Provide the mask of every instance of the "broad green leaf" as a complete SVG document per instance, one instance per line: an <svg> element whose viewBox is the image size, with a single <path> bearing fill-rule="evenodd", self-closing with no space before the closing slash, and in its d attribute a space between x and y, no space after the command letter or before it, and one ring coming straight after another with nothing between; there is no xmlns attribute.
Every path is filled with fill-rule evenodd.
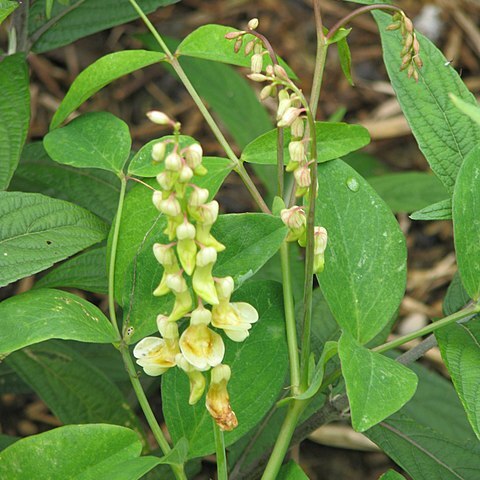
<svg viewBox="0 0 480 480"><path fill-rule="evenodd" d="M419 172L408 172L406 173L393 173L371 178L369 179L369 183L389 206L394 213L405 212L412 212L428 206L433 203L445 200L449 195L445 188L435 175Z"/></svg>
<svg viewBox="0 0 480 480"><path fill-rule="evenodd" d="M10 393L13 394L17 394L32 393L32 389L17 375L15 371L11 368L3 361L0 365L0 394Z"/></svg>
<svg viewBox="0 0 480 480"><path fill-rule="evenodd" d="M65 287L76 288L96 293L104 294L108 294L106 247L98 247L90 250L66 261L58 266L41 278L35 284L34 288L44 288Z"/></svg>
<svg viewBox="0 0 480 480"><path fill-rule="evenodd" d="M325 257L325 269L318 277L322 291L333 314L340 326L351 334L363 345L373 338L390 322L403 297L406 280L406 256L405 239L393 214L367 182L350 167L339 159L320 165L318 169L319 191L316 209L316 224L324 226L328 232L329 239Z"/></svg>
<svg viewBox="0 0 480 480"><path fill-rule="evenodd" d="M468 418L478 438L480 439L480 403L478 400L480 393L479 370L480 372L480 320L477 318L466 323L456 323L437 330L435 335L438 342L443 359L452 378L455 388L464 407Z"/></svg>
<svg viewBox="0 0 480 480"><path fill-rule="evenodd" d="M478 300L480 293L480 219L478 215L480 208L480 190L479 186L480 176L480 145L468 154L460 170L455 187L452 203L452 211L454 231L455 248L459 272L465 289L472 299Z"/></svg>
<svg viewBox="0 0 480 480"><path fill-rule="evenodd" d="M128 166L128 175L133 175L141 177L154 177L164 170L164 162L156 163L152 160L152 152L154 144L164 141L169 141L175 138L172 134L167 136L153 140L144 145L134 156ZM180 149L184 148L198 142L192 137L181 135L178 140ZM165 155L171 154L174 148L174 143L167 143Z"/></svg>
<svg viewBox="0 0 480 480"><path fill-rule="evenodd" d="M253 35L249 34L244 35L243 40L243 48L236 54L234 50L234 44L236 40L226 40L225 35L230 32L238 31L237 29L222 25L209 24L201 26L188 35L180 44L176 50L176 54L182 56L186 56L198 58L245 67L250 67L250 62L253 52L245 56L243 49L249 40L255 39ZM282 59L278 58L279 63L286 70L289 77L295 79L295 75ZM268 56L264 56L264 60L263 71L267 66L272 64L271 60Z"/></svg>
<svg viewBox="0 0 480 480"><path fill-rule="evenodd" d="M20 5L17 1L5 0L0 0L0 24Z"/></svg>
<svg viewBox="0 0 480 480"><path fill-rule="evenodd" d="M2 434L0 434L0 451L3 450L20 439L18 437Z"/></svg>
<svg viewBox="0 0 480 480"><path fill-rule="evenodd" d="M104 112L85 113L71 122L67 126L52 131L44 137L44 146L47 152L54 161L79 168L97 168L116 173L121 172L130 154L131 144L131 138L127 124L110 113Z"/></svg>
<svg viewBox="0 0 480 480"><path fill-rule="evenodd" d="M161 464L170 464L180 465L184 464L187 458L188 452L188 440L182 436L175 444L173 449L166 455L161 458L159 462Z"/></svg>
<svg viewBox="0 0 480 480"><path fill-rule="evenodd" d="M394 360L359 345L349 333L343 332L338 344L338 351L350 405L352 424L355 431L362 432L375 425L397 411L407 402L411 399L415 392L418 380L414 372Z"/></svg>
<svg viewBox="0 0 480 480"><path fill-rule="evenodd" d="M353 87L354 83L351 71L351 66L352 62L350 49L348 43L346 36L338 40L337 46L340 63L343 72L349 84Z"/></svg>
<svg viewBox="0 0 480 480"><path fill-rule="evenodd" d="M54 115L50 124L50 130L58 127L73 112L89 98L94 94L113 81L134 71L161 61L165 59L165 54L142 50L129 50L112 53L100 58L80 73L71 86Z"/></svg>
<svg viewBox="0 0 480 480"><path fill-rule="evenodd" d="M30 117L30 102L28 68L24 54L19 53L4 58L0 64L0 90L2 94L0 98L0 137L2 141L2 147L0 151L0 190L6 189L17 166L28 129Z"/></svg>
<svg viewBox="0 0 480 480"><path fill-rule="evenodd" d="M277 478L279 480L309 480L307 476L300 466L291 459L287 464L283 465L281 469Z"/></svg>
<svg viewBox="0 0 480 480"><path fill-rule="evenodd" d="M54 338L96 343L112 343L118 340L114 329L108 320L98 308L89 302L75 295L57 290L44 289L42 290L33 290L23 294L12 297L0 303L0 326L3 333L0 339L0 354L4 355L30 345Z"/></svg>
<svg viewBox="0 0 480 480"><path fill-rule="evenodd" d="M113 425L99 424L68 425L19 440L0 453L0 477L18 480L28 480L34 478L41 478L55 480L69 479L82 480L93 480L111 478L117 480L135 480L140 478L158 463L158 457L140 457L142 445L137 434L128 428Z"/></svg>
<svg viewBox="0 0 480 480"><path fill-rule="evenodd" d="M411 214L410 218L414 220L452 220L452 199L446 199L424 208Z"/></svg>
<svg viewBox="0 0 480 480"><path fill-rule="evenodd" d="M47 196L69 201L87 209L110 224L117 208L120 186L119 178L111 172L97 169L79 169L52 161L43 147L42 142L34 142L24 147L19 165L10 184L10 190L37 193L41 193Z"/></svg>
<svg viewBox="0 0 480 480"><path fill-rule="evenodd" d="M382 475L379 479L380 480L405 480L405 477L399 473L393 470L389 470L389 471Z"/></svg>
<svg viewBox="0 0 480 480"><path fill-rule="evenodd" d="M356 170L362 177L367 178L378 176L389 173L387 166L380 160L376 157L362 151L356 151L343 156L342 160Z"/></svg>
<svg viewBox="0 0 480 480"><path fill-rule="evenodd" d="M273 405L282 389L288 364L285 338L281 286L272 282L253 282L244 286L233 295L234 301L245 301L254 305L259 314L259 320L253 327L250 335L244 342L238 343L225 339L226 351L224 362L231 367L232 375L228 385L231 405L237 416L239 424L233 431L225 433L225 441L227 446L233 443L258 423L265 414ZM162 384L163 409L169 431L174 441L184 436L189 442L189 457L203 456L215 452L212 420L205 407L203 398L194 406L188 405L189 389L188 377L178 369L172 369L163 375Z"/></svg>
<svg viewBox="0 0 480 480"><path fill-rule="evenodd" d="M61 422L66 424L83 423L103 423L114 424L132 428L142 435L142 428L135 414L118 388L109 378L92 363L84 358L73 349L58 341L50 341L27 347L8 356L6 361L20 376L26 383L30 385ZM117 362L121 362L121 358L118 354Z"/></svg>
<svg viewBox="0 0 480 480"><path fill-rule="evenodd" d="M390 79L400 104L420 148L433 170L448 190L452 192L459 169L464 159L471 149L480 142L480 126L459 111L450 99L449 93L453 93L462 100L473 105L477 105L475 98L468 90L458 74L450 65L445 66L446 60L442 53L425 37L417 33L420 46L420 53L424 66L419 72L419 83L407 77L405 71L400 71L402 43L399 31L386 31L386 27L391 23L391 16L381 12L374 12L374 16L377 21L381 36L385 62Z"/></svg>
<svg viewBox="0 0 480 480"><path fill-rule="evenodd" d="M480 109L477 103L475 107L472 103L468 103L454 95L455 94L450 94L450 97L455 106L463 113L469 116L475 122L480 125Z"/></svg>
<svg viewBox="0 0 480 480"><path fill-rule="evenodd" d="M33 45L33 52L42 53L69 44L82 37L134 20L138 15L128 0L85 0L81 2L71 2L71 5L62 5L56 0L52 13L52 17L58 20L44 32L40 36ZM48 21L45 11L45 0L36 0L29 11L29 36L37 37L40 31ZM175 3L179 0L142 0L137 3L147 15L160 7Z"/></svg>
<svg viewBox="0 0 480 480"><path fill-rule="evenodd" d="M370 142L370 137L366 129L359 125L352 125L344 123L316 122L317 146L317 160L319 163L329 161L365 146ZM249 163L266 164L277 164L277 158L276 150L277 146L277 128L262 135L248 144L242 153L241 159ZM285 148L284 153L286 163L289 159L288 144L291 138L289 132L285 131L284 142Z"/></svg>
<svg viewBox="0 0 480 480"><path fill-rule="evenodd" d="M106 235L106 225L91 213L73 204L60 200L54 199L37 194L14 192L0 192L0 287L26 276L48 268L56 262L64 259L104 239Z"/></svg>
<svg viewBox="0 0 480 480"><path fill-rule="evenodd" d="M443 306L443 311L445 316L450 315L456 312L465 307L467 303L471 300L464 288L459 274L456 272L448 288L447 293L444 299Z"/></svg>

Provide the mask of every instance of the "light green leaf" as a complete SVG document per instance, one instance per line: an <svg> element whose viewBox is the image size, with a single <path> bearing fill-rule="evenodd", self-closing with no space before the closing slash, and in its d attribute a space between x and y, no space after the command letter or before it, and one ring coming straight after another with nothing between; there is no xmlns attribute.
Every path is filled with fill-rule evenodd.
<svg viewBox="0 0 480 480"><path fill-rule="evenodd" d="M132 428L142 435L142 428L137 417L116 385L101 371L93 364L63 342L55 341L51 341L27 347L8 356L6 360L7 364L12 367L26 383L30 385L61 422L66 424L81 423L103 423L114 424ZM121 362L119 353L116 361Z"/></svg>
<svg viewBox="0 0 480 480"><path fill-rule="evenodd" d="M244 286L234 294L233 301L245 301L251 303L259 312L259 320L253 327L249 336L244 342L238 343L225 338L226 352L224 363L231 367L232 375L228 385L231 405L237 416L239 424L237 428L230 432L225 432L225 441L227 446L233 443L258 423L275 402L282 389L288 363L284 327L281 286L272 282L252 282ZM174 441L184 436L189 442L189 457L203 456L214 452L215 448L213 436L212 420L205 407L203 398L194 406L188 405L189 389L188 377L178 369L172 369L162 376L162 400L167 425Z"/></svg>
<svg viewBox="0 0 480 480"><path fill-rule="evenodd" d="M44 147L51 158L58 163L69 165L79 168L97 168L116 173L121 172L125 163L130 155L131 141L128 125L118 118L108 112L94 112L84 114L70 122L67 126L52 131L44 137Z"/></svg>
<svg viewBox="0 0 480 480"><path fill-rule="evenodd" d="M433 175L421 172L408 172L404 173L393 173L371 178L369 179L369 183L390 207L394 213L405 212L412 212L428 206L433 203L445 200L449 195L442 183Z"/></svg>
<svg viewBox="0 0 480 480"><path fill-rule="evenodd" d="M309 480L307 476L300 466L291 459L287 464L283 465L281 469L277 478L279 480Z"/></svg>
<svg viewBox="0 0 480 480"><path fill-rule="evenodd" d="M73 204L59 200L49 198L42 195L16 192L0 192L0 287L23 277L48 268L56 262L64 259L104 239L106 235L106 225L91 213Z"/></svg>
<svg viewBox="0 0 480 480"><path fill-rule="evenodd" d="M349 84L353 87L354 83L351 71L351 66L352 62L350 49L348 43L346 36L339 40L337 44L338 53L341 67L344 74Z"/></svg>
<svg viewBox="0 0 480 480"><path fill-rule="evenodd" d="M159 463L158 457L140 457L142 446L138 436L134 431L120 426L100 424L90 424L88 425L68 425L19 440L0 453L0 477L18 480L28 480L35 478L54 480L72 479L79 480L94 480L110 478L117 480L137 480Z"/></svg>
<svg viewBox="0 0 480 480"><path fill-rule="evenodd" d="M234 46L235 40L226 40L225 35L230 32L238 31L238 30L227 26L211 24L201 26L188 35L180 44L176 50L176 54L182 56L186 56L205 59L239 66L250 67L250 62L253 52L245 56L243 49L248 41L254 39L253 35L249 34L244 35L243 40L243 46L239 53L234 53ZM279 63L286 70L289 77L295 79L295 75L282 59L278 58ZM263 71L267 66L272 64L271 60L268 56L264 56L264 60ZM216 48L211 48L213 44Z"/></svg>
<svg viewBox="0 0 480 480"><path fill-rule="evenodd" d="M7 188L19 161L22 148L26 138L30 119L30 102L28 68L24 54L20 53L3 58L0 64L0 89L2 93L0 97L0 137L2 141L2 147L0 151L0 191Z"/></svg>
<svg viewBox="0 0 480 480"><path fill-rule="evenodd" d="M355 431L362 432L370 428L397 411L407 402L411 399L415 392L418 380L414 372L394 360L359 345L349 333L343 332L338 344L338 351L350 405L352 424Z"/></svg>
<svg viewBox="0 0 480 480"><path fill-rule="evenodd" d="M363 147L371 141L367 130L362 126L343 123L320 122L316 122L317 146L317 160L319 163L331 160ZM242 153L241 159L249 163L277 165L277 156L276 152L277 144L277 128L262 135L248 144ZM288 148L291 137L289 132L285 130L284 143L285 147L284 154L286 163L290 158Z"/></svg>
<svg viewBox="0 0 480 480"><path fill-rule="evenodd" d="M465 289L473 300L478 300L480 293L480 219L478 215L480 208L480 145L468 154L460 170L455 187L452 203L452 211L454 231L455 248L459 272Z"/></svg>
<svg viewBox="0 0 480 480"><path fill-rule="evenodd" d="M188 445L188 441L186 438L182 437L175 443L174 447L168 454L164 456L159 460L159 464L180 465L184 464L187 458L189 446Z"/></svg>
<svg viewBox="0 0 480 480"><path fill-rule="evenodd" d="M80 73L71 86L54 115L50 124L51 130L57 127L73 112L89 98L94 94L113 81L134 71L161 61L165 59L165 54L142 50L129 50L112 53L100 58Z"/></svg>
<svg viewBox="0 0 480 480"><path fill-rule="evenodd" d="M327 39L326 44L329 45L336 43L344 39L349 35L352 30L352 28L339 28L331 38ZM328 32L324 27L324 34L328 33Z"/></svg>
<svg viewBox="0 0 480 480"><path fill-rule="evenodd" d="M44 288L65 287L76 288L96 293L104 294L108 294L106 247L99 247L88 251L68 260L61 264L41 278L35 283L34 288Z"/></svg>
<svg viewBox="0 0 480 480"><path fill-rule="evenodd" d="M475 107L472 103L468 103L454 95L455 94L450 94L450 97L455 106L463 113L470 117L475 122L480 125L480 109L477 103Z"/></svg>
<svg viewBox="0 0 480 480"><path fill-rule="evenodd" d="M69 201L89 210L110 224L116 212L120 188L120 183L117 176L111 172L97 169L79 169L52 161L44 149L42 142L36 142L24 146L20 163L10 184L10 190L37 193L41 193L47 196Z"/></svg>
<svg viewBox="0 0 480 480"><path fill-rule="evenodd" d="M350 167L339 159L320 165L318 169L319 191L316 209L316 225L321 225L327 228L329 239L325 255L325 269L318 277L322 291L335 318L342 328L348 331L363 345L373 338L388 324L396 311L403 297L406 281L406 254L405 239L393 214L363 178Z"/></svg>
<svg viewBox="0 0 480 480"><path fill-rule="evenodd" d="M98 308L89 302L75 295L63 291L44 289L42 290L33 290L23 294L12 297L0 303L0 326L3 333L0 339L0 354L4 355L30 345L54 338L96 343L112 343L118 340L114 329L108 320Z"/></svg>
<svg viewBox="0 0 480 480"><path fill-rule="evenodd" d="M480 393L479 370L480 372L480 320L477 318L466 323L456 323L446 327L436 330L435 335L438 342L443 359L452 378L456 390L467 414L469 420L478 438L480 439L480 403L478 400Z"/></svg>
<svg viewBox="0 0 480 480"><path fill-rule="evenodd" d="M4 0L0 0L0 25L20 4L16 1Z"/></svg>
<svg viewBox="0 0 480 480"><path fill-rule="evenodd" d="M452 199L446 199L424 208L411 214L410 218L414 220L448 220L452 219Z"/></svg>
<svg viewBox="0 0 480 480"><path fill-rule="evenodd" d="M389 470L378 479L381 480L405 480L405 477L399 473L393 470Z"/></svg>
<svg viewBox="0 0 480 480"><path fill-rule="evenodd" d="M391 16L381 12L373 12L379 26L384 54L384 61L398 100L421 150L433 170L448 190L452 192L459 169L465 157L476 144L480 143L480 126L459 111L450 99L449 93L453 93L468 104L477 105L475 98L468 90L455 70L449 65L445 66L446 60L442 53L425 37L417 33L420 46L420 53L424 66L419 72L419 83L408 77L404 71L399 71L401 60L402 41L399 31L385 31L386 27L391 23Z"/></svg>
<svg viewBox="0 0 480 480"><path fill-rule="evenodd" d="M55 2L52 13L52 18L58 18L58 20L44 32L40 36L33 45L33 52L42 53L69 44L82 37L134 20L138 15L128 0L85 0L81 2L71 2L71 5L61 5L60 2ZM33 3L29 13L29 36L38 36L38 32L43 28L48 21L45 12L45 0L38 0ZM160 7L175 3L179 0L142 0L138 2L143 11L147 14L151 13Z"/></svg>
<svg viewBox="0 0 480 480"><path fill-rule="evenodd" d="M167 136L153 140L144 145L134 156L128 166L128 175L133 175L141 177L154 177L164 170L164 162L156 163L152 160L152 152L154 144L164 141L172 140L175 138L172 134ZM198 143L194 138L180 134L178 141L180 149L182 149L193 144ZM165 155L170 154L174 148L174 143L167 143Z"/></svg>

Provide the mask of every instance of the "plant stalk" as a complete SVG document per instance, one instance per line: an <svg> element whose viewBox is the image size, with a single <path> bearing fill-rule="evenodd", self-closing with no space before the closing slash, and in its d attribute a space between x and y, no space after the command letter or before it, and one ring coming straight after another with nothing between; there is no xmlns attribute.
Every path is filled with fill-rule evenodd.
<svg viewBox="0 0 480 480"><path fill-rule="evenodd" d="M217 480L228 480L228 475L226 454L224 436L223 432L216 423L214 420L213 423L214 435L216 451L217 475Z"/></svg>

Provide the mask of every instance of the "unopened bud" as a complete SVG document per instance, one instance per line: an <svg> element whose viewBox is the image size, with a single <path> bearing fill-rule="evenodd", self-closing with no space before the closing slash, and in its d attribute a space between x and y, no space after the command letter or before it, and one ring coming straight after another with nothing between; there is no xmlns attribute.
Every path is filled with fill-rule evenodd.
<svg viewBox="0 0 480 480"><path fill-rule="evenodd" d="M202 325L202 324L207 326L211 323L212 317L212 313L208 310L202 306L201 306L192 311L191 316L190 324L193 325Z"/></svg>
<svg viewBox="0 0 480 480"><path fill-rule="evenodd" d="M234 47L234 52L237 53L239 52L242 46L243 40L243 39L240 35L235 42Z"/></svg>
<svg viewBox="0 0 480 480"><path fill-rule="evenodd" d="M412 48L415 54L418 55L418 54L420 50L420 45L416 36L415 34L414 37Z"/></svg>
<svg viewBox="0 0 480 480"><path fill-rule="evenodd" d="M167 125L172 123L172 120L165 113L158 111L153 110L155 111L150 111L146 114L150 121L151 121L156 124L163 125Z"/></svg>
<svg viewBox="0 0 480 480"><path fill-rule="evenodd" d="M252 18L248 23L248 29L250 30L254 30L258 27L259 23L259 22L258 18Z"/></svg>
<svg viewBox="0 0 480 480"><path fill-rule="evenodd" d="M176 181L177 176L176 172L164 171L157 175L156 179L158 183L163 190L168 191L172 190L174 186Z"/></svg>
<svg viewBox="0 0 480 480"><path fill-rule="evenodd" d="M164 160L166 149L166 144L163 142L158 142L153 145L152 152L152 159L157 162L161 162Z"/></svg>
<svg viewBox="0 0 480 480"><path fill-rule="evenodd" d="M266 68L266 72L267 76L272 77L274 74L273 65L269 64Z"/></svg>
<svg viewBox="0 0 480 480"><path fill-rule="evenodd" d="M242 36L245 32L243 31L234 31L232 32L228 32L230 33L225 34L224 38L229 39L227 40L235 39Z"/></svg>
<svg viewBox="0 0 480 480"><path fill-rule="evenodd" d="M402 24L398 21L387 26L386 29L387 31L391 31L398 30Z"/></svg>
<svg viewBox="0 0 480 480"><path fill-rule="evenodd" d="M194 144L185 149L184 155L188 166L193 170L199 166L202 162L203 150L200 144Z"/></svg>
<svg viewBox="0 0 480 480"><path fill-rule="evenodd" d="M176 231L177 237L179 240L188 239L193 239L195 238L196 230L194 225L187 221L185 221L177 227Z"/></svg>
<svg viewBox="0 0 480 480"><path fill-rule="evenodd" d="M268 77L262 74L258 73L251 73L253 74L248 74L247 77L251 80L257 82L263 82L268 80Z"/></svg>
<svg viewBox="0 0 480 480"><path fill-rule="evenodd" d="M277 124L278 127L286 127L291 125L299 116L303 111L302 109L294 107L289 107L285 112L280 120Z"/></svg>
<svg viewBox="0 0 480 480"><path fill-rule="evenodd" d="M176 293L182 293L188 290L188 287L186 282L182 274L178 273L179 274L171 274L167 275L166 279L166 283L169 289Z"/></svg>
<svg viewBox="0 0 480 480"><path fill-rule="evenodd" d="M292 123L291 127L291 131L292 137L296 138L300 138L303 137L305 128L304 125L304 121L302 118L298 118Z"/></svg>
<svg viewBox="0 0 480 480"><path fill-rule="evenodd" d="M212 247L205 247L200 250L197 254L196 261L198 267L203 267L216 262L217 258L217 254L216 250Z"/></svg>
<svg viewBox="0 0 480 480"><path fill-rule="evenodd" d="M217 293L219 298L229 300L234 290L234 282L233 277L229 276L222 278L216 279L216 287Z"/></svg>
<svg viewBox="0 0 480 480"><path fill-rule="evenodd" d="M304 212L302 207L295 206L288 209L283 209L280 213L281 218L283 222L288 228L293 229L298 229L302 227L306 224L306 216Z"/></svg>
<svg viewBox="0 0 480 480"><path fill-rule="evenodd" d="M260 98L261 100L265 100L269 97L271 96L272 92L274 87L271 85L265 85L267 86L263 87L260 93Z"/></svg>
<svg viewBox="0 0 480 480"><path fill-rule="evenodd" d="M298 162L302 162L304 159L305 155L305 151L304 142L302 141L294 141L290 142L288 147L290 156L293 161Z"/></svg>
<svg viewBox="0 0 480 480"><path fill-rule="evenodd" d="M413 33L414 29L411 19L405 16L403 22L404 22L405 30L409 33Z"/></svg>
<svg viewBox="0 0 480 480"><path fill-rule="evenodd" d="M314 228L314 254L316 255L324 253L327 245L328 236L327 231L324 227L316 226Z"/></svg>
<svg viewBox="0 0 480 480"><path fill-rule="evenodd" d="M281 66L277 64L275 65L274 66L274 72L276 76L283 80L289 80L288 75L285 69Z"/></svg>
<svg viewBox="0 0 480 480"><path fill-rule="evenodd" d="M205 204L207 202L209 195L209 191L206 189L197 187L195 188L194 188L189 198L188 202L190 206L195 207Z"/></svg>
<svg viewBox="0 0 480 480"><path fill-rule="evenodd" d="M245 55L249 55L253 50L254 46L254 40L252 40L248 42L247 43L244 51Z"/></svg>
<svg viewBox="0 0 480 480"><path fill-rule="evenodd" d="M262 71L263 65L263 55L261 54L254 54L251 58L251 69L252 73L259 73Z"/></svg>
<svg viewBox="0 0 480 480"><path fill-rule="evenodd" d="M158 201L158 193L162 193L155 191L153 197L153 202L158 210L166 215L171 217L175 217L181 214L181 208L180 204L176 198L172 195L168 197L168 198L164 200Z"/></svg>
<svg viewBox="0 0 480 480"><path fill-rule="evenodd" d="M254 54L259 54L263 53L264 49L264 48L261 42L257 41L259 42L255 42L253 50Z"/></svg>
<svg viewBox="0 0 480 480"><path fill-rule="evenodd" d="M288 109L289 108L291 107L291 101L289 97L288 98L284 98L280 99L279 104L277 110L277 120L280 120ZM279 99L280 97L280 93L284 91L285 90L281 90L279 93Z"/></svg>
<svg viewBox="0 0 480 480"><path fill-rule="evenodd" d="M308 188L311 184L311 178L310 171L309 167L305 165L299 168L294 171L294 176L299 187Z"/></svg>
<svg viewBox="0 0 480 480"><path fill-rule="evenodd" d="M168 266L175 265L176 261L175 254L171 246L158 243L153 244L153 252L155 257L160 264L165 267Z"/></svg>
<svg viewBox="0 0 480 480"><path fill-rule="evenodd" d="M185 183L189 182L192 178L194 174L193 170L187 165L183 165L182 169L181 169L179 174L178 181L181 183Z"/></svg>
<svg viewBox="0 0 480 480"><path fill-rule="evenodd" d="M407 53L410 50L413 44L414 39L414 35L410 33L406 36L404 44L404 49Z"/></svg>
<svg viewBox="0 0 480 480"><path fill-rule="evenodd" d="M172 171L175 172L179 172L181 169L183 164L182 159L179 154L175 152L171 152L165 159L165 166L166 170Z"/></svg>
<svg viewBox="0 0 480 480"><path fill-rule="evenodd" d="M413 58L413 60L418 69L422 68L423 64L423 63L419 55L415 55Z"/></svg>

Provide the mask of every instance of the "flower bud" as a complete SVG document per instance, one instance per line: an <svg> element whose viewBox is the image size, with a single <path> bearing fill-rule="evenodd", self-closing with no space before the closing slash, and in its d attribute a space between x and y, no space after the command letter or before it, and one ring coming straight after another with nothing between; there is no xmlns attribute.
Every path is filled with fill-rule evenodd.
<svg viewBox="0 0 480 480"><path fill-rule="evenodd" d="M273 65L270 64L266 66L266 72L267 76L272 77L273 77L274 74Z"/></svg>
<svg viewBox="0 0 480 480"><path fill-rule="evenodd" d="M192 299L190 293L187 288L187 290L179 294L175 294L175 301L174 306L168 318L170 322L176 321L183 317L191 311L192 303Z"/></svg>
<svg viewBox="0 0 480 480"><path fill-rule="evenodd" d="M410 33L413 33L414 29L411 19L405 16L403 20L404 26L405 26L405 30Z"/></svg>
<svg viewBox="0 0 480 480"><path fill-rule="evenodd" d="M280 99L279 104L277 110L277 120L280 120L288 109L291 107L291 101L289 97L285 99ZM283 93L284 90L279 91ZM280 98L280 93L279 96Z"/></svg>
<svg viewBox="0 0 480 480"><path fill-rule="evenodd" d="M195 293L207 303L214 305L218 304L219 302L212 274L212 270L214 262L205 263L205 265L199 265L199 257L202 251L207 249L202 249L197 255L197 265L192 277L192 285ZM202 260L208 260L214 257L210 257ZM214 253L216 258L216 251L212 248Z"/></svg>
<svg viewBox="0 0 480 480"><path fill-rule="evenodd" d="M200 250L197 254L197 266L202 267L215 263L217 259L217 254L216 250L212 247L205 247Z"/></svg>
<svg viewBox="0 0 480 480"><path fill-rule="evenodd" d="M181 207L178 201L174 195L170 195L167 199L161 199L161 192L155 191L153 195L153 202L156 208L162 213L168 216L175 217L181 214Z"/></svg>
<svg viewBox="0 0 480 480"><path fill-rule="evenodd" d="M179 240L188 239L193 239L195 238L196 230L194 225L186 220L184 222L177 227L176 232L177 237Z"/></svg>
<svg viewBox="0 0 480 480"><path fill-rule="evenodd" d="M303 111L303 109L294 107L291 107L286 110L281 119L277 122L277 126L280 127L286 127L291 125L299 116Z"/></svg>
<svg viewBox="0 0 480 480"><path fill-rule="evenodd" d="M179 154L175 152L171 152L165 159L165 166L166 170L177 172L181 170L183 164L182 159Z"/></svg>
<svg viewBox="0 0 480 480"><path fill-rule="evenodd" d="M300 167L294 171L294 176L299 187L308 188L311 184L311 180L310 169L305 165Z"/></svg>
<svg viewBox="0 0 480 480"><path fill-rule="evenodd" d="M157 175L156 179L161 188L165 191L170 191L174 188L177 177L177 176L176 172L164 171Z"/></svg>
<svg viewBox="0 0 480 480"><path fill-rule="evenodd" d="M235 39L242 36L242 35L246 33L245 31L234 31L230 32L227 32L229 33L225 34L224 38L229 39L227 40Z"/></svg>
<svg viewBox="0 0 480 480"><path fill-rule="evenodd" d="M169 289L178 294L178 293L182 293L188 290L188 287L186 282L182 274L179 271L179 273L167 275L166 279L166 283Z"/></svg>
<svg viewBox="0 0 480 480"><path fill-rule="evenodd" d="M324 253L327 245L327 238L328 240L327 230L323 227L319 226L315 226L314 229L314 253L315 255Z"/></svg>
<svg viewBox="0 0 480 480"><path fill-rule="evenodd" d="M228 276L229 277L219 278L216 281L216 288L219 299L229 301L230 298L234 290L234 281L232 277Z"/></svg>
<svg viewBox="0 0 480 480"><path fill-rule="evenodd" d="M274 72L277 77L283 80L289 80L288 75L285 69L281 66L277 64L275 65L274 66Z"/></svg>
<svg viewBox="0 0 480 480"><path fill-rule="evenodd" d="M150 121L151 121L156 124L163 125L167 125L172 123L172 120L165 113L158 111L150 111L146 114Z"/></svg>
<svg viewBox="0 0 480 480"><path fill-rule="evenodd" d="M254 54L251 58L251 69L252 73L261 73L263 66L263 55L258 53Z"/></svg>
<svg viewBox="0 0 480 480"><path fill-rule="evenodd" d="M269 97L270 97L273 91L274 91L274 87L271 85L265 85L267 86L263 87L260 93L260 98L261 100L265 100Z"/></svg>
<svg viewBox="0 0 480 480"><path fill-rule="evenodd" d="M268 77L262 74L258 73L253 73L246 76L253 81L258 82L263 82L269 79L268 78Z"/></svg>
<svg viewBox="0 0 480 480"><path fill-rule="evenodd" d="M251 30L255 30L257 27L258 29L259 22L258 18L252 18L248 23L248 29Z"/></svg>
<svg viewBox="0 0 480 480"><path fill-rule="evenodd" d="M189 182L192 178L194 174L193 170L187 165L183 165L179 173L178 180L181 183L185 183Z"/></svg>
<svg viewBox="0 0 480 480"><path fill-rule="evenodd" d="M161 315L157 315L157 327L160 333L164 339L170 341L179 339L178 325L174 322L169 321L167 316Z"/></svg>
<svg viewBox="0 0 480 480"><path fill-rule="evenodd" d="M194 187L194 188L188 200L188 204L193 207L197 207L206 203L208 199L209 195L209 191L206 189L198 187Z"/></svg>
<svg viewBox="0 0 480 480"><path fill-rule="evenodd" d="M185 159L188 166L193 170L199 166L202 162L203 150L200 144L193 144L186 148L184 154Z"/></svg>
<svg viewBox="0 0 480 480"><path fill-rule="evenodd" d="M191 365L183 355L184 354L179 353L175 358L178 367L184 371L187 375L189 379L190 385L190 389L189 404L192 405L196 404L203 394L206 386L206 381L204 375L192 365Z"/></svg>
<svg viewBox="0 0 480 480"><path fill-rule="evenodd" d="M234 52L237 53L239 52L242 46L243 40L242 36L239 36L235 42L234 47Z"/></svg>
<svg viewBox="0 0 480 480"><path fill-rule="evenodd" d="M152 159L156 162L161 162L164 160L166 149L166 144L163 142L158 142L153 145L152 152Z"/></svg>
<svg viewBox="0 0 480 480"><path fill-rule="evenodd" d="M288 147L290 156L293 161L298 162L303 162L303 161L305 157L305 151L304 142L302 141L291 141Z"/></svg>
<svg viewBox="0 0 480 480"><path fill-rule="evenodd" d="M155 257L160 264L165 267L168 266L172 266L176 264L176 257L173 248L169 245L164 245L156 242L153 246L153 252Z"/></svg>
<svg viewBox="0 0 480 480"><path fill-rule="evenodd" d="M306 216L304 211L302 207L298 206L294 206L289 209L284 209L280 211L280 216L283 222L288 228L293 229L297 229L306 226Z"/></svg>
<svg viewBox="0 0 480 480"><path fill-rule="evenodd" d="M292 137L296 138L300 138L303 137L305 129L304 125L304 121L302 118L298 118L292 123L291 127L291 131Z"/></svg>
<svg viewBox="0 0 480 480"><path fill-rule="evenodd" d="M244 52L246 56L250 54L253 50L254 46L254 40L250 40L252 41L247 42Z"/></svg>

